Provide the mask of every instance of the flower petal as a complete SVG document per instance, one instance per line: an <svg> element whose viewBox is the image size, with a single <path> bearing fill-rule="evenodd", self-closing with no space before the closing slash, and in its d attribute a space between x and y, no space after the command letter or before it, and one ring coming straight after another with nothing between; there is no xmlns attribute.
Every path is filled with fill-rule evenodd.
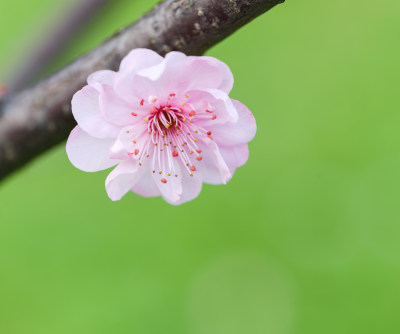
<svg viewBox="0 0 400 334"><path fill-rule="evenodd" d="M161 169L160 162L156 159L155 171L152 175L155 183L161 193L162 196L167 202L172 203L177 202L180 200L182 193L182 172L179 163L173 161L175 173L175 175L167 176L163 173L159 175L159 171L163 171ZM183 171L184 174L187 171Z"/></svg>
<svg viewBox="0 0 400 334"><path fill-rule="evenodd" d="M233 175L236 169L237 168L243 165L247 162L249 155L248 145L246 144L242 144L236 146L226 147L220 146L219 149L221 154L229 169L232 174Z"/></svg>
<svg viewBox="0 0 400 334"><path fill-rule="evenodd" d="M197 115L193 120L205 128L219 124L224 124L227 122L237 122L238 118L238 113L229 96L223 92L215 89L209 89L205 90L193 90L188 92L189 98L187 102L195 109Z"/></svg>
<svg viewBox="0 0 400 334"><path fill-rule="evenodd" d="M129 54L122 59L119 71L122 72L135 72L145 68L151 67L156 65L162 62L164 58L153 51L148 49L141 48L137 48L129 52Z"/></svg>
<svg viewBox="0 0 400 334"><path fill-rule="evenodd" d="M88 76L87 81L89 85L90 86L94 88L100 92L102 92L103 88L103 85L106 85L113 86L114 81L116 76L116 72L109 70L103 70L95 72Z"/></svg>
<svg viewBox="0 0 400 334"><path fill-rule="evenodd" d="M217 145L214 141L210 140L206 140L203 144L198 145L202 151L202 155L203 159L199 162L198 166L201 171L203 177L203 181L210 184L225 184L231 179L232 175L228 167L221 154Z"/></svg>
<svg viewBox="0 0 400 334"><path fill-rule="evenodd" d="M132 158L136 160L140 157L145 145L148 141L147 131L147 127L144 123L143 125L133 126L128 126L123 128L119 134L118 137L112 146L110 152L110 157L114 159L126 160ZM135 150L139 150L135 153Z"/></svg>
<svg viewBox="0 0 400 334"><path fill-rule="evenodd" d="M101 111L105 119L109 122L115 125L120 126L124 126L132 124L139 121L139 117L141 122L142 120L140 114L143 111L138 108L135 108L127 102L117 95L112 87L104 87L104 89L100 96L100 105Z"/></svg>
<svg viewBox="0 0 400 334"><path fill-rule="evenodd" d="M78 126L76 126L72 131L68 139L66 147L67 154L72 164L76 167L87 172L93 172L106 169L113 166L118 163L118 160L110 159L109 156L110 149L114 140L110 139L96 138L89 135Z"/></svg>
<svg viewBox="0 0 400 334"><path fill-rule="evenodd" d="M72 112L75 119L79 125L84 131L93 136L99 138L111 138L116 137L119 131L118 127L110 124L102 117L100 110L99 101L100 93L94 88L90 86L85 86L73 96L72 103Z"/></svg>
<svg viewBox="0 0 400 334"><path fill-rule="evenodd" d="M232 146L250 142L254 138L257 128L255 119L253 115L247 107L240 102L232 99L233 104L236 109L238 113L238 118L237 122L227 122L224 124L217 124L212 127L213 123L209 123L212 134L214 141L220 145L227 146Z"/></svg>
<svg viewBox="0 0 400 334"><path fill-rule="evenodd" d="M214 80L213 84L208 87L204 87L207 88L214 88L222 91L226 93L227 94L229 94L232 89L234 82L233 74L227 65L221 61L213 57L205 56L201 57L198 58L204 61L205 60L210 64L218 68L218 71L215 71L220 73L220 78L217 80L215 80L215 74L214 76Z"/></svg>
<svg viewBox="0 0 400 334"><path fill-rule="evenodd" d="M183 172L182 177L182 182L183 186L182 190L182 194L179 200L175 202L171 202L171 201L168 203L175 205L179 205L181 204L192 200L198 196L202 188L202 182L203 180L202 175L200 170L197 170L199 171L194 172L192 177L185 171Z"/></svg>
<svg viewBox="0 0 400 334"><path fill-rule="evenodd" d="M147 197L151 197L160 196L161 194L160 190L159 189L156 185L149 167L144 165L142 166L145 170L145 171L138 182L132 187L131 191L141 196Z"/></svg>
<svg viewBox="0 0 400 334"><path fill-rule="evenodd" d="M106 189L109 196L111 200L115 201L119 200L139 181L145 170L139 166L137 161L133 160L129 160L125 161L122 161L108 176L106 180Z"/></svg>

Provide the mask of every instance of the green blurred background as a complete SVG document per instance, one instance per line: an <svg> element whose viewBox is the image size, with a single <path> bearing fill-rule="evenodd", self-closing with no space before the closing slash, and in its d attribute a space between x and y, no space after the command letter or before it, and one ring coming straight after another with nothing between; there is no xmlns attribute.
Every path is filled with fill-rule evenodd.
<svg viewBox="0 0 400 334"><path fill-rule="evenodd" d="M346 0L328 1L312 0L296 1L288 0L207 52L225 61L235 74L235 85L232 96L249 106L257 119L258 132L250 147L250 159L226 186L204 186L198 199L178 207L170 206L160 198L146 199L131 193L115 204L109 200L104 189L105 172L90 174L75 169L69 162L62 144L0 184L0 334L107 334L111 333L180 334L267 334L400 333L400 126L399 76L400 72L400 4L398 0ZM69 1L33 0L9 1L0 2L0 75L5 77L29 55L29 49L46 37L47 32L62 16ZM137 18L156 4L154 0L117 0L93 20L50 69L55 69L95 46L118 29Z"/></svg>

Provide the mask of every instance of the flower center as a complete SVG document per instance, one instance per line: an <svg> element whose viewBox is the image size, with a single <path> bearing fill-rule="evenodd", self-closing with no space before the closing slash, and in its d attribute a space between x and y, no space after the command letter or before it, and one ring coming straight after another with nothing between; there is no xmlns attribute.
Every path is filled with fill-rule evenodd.
<svg viewBox="0 0 400 334"><path fill-rule="evenodd" d="M178 104L175 100L175 94L170 94L170 97L165 105L155 105L157 98L153 97L149 97L149 101L151 108L147 116L143 119L147 124L147 138L141 152L137 149L133 153L139 156L139 166L142 166L143 159L152 156L153 173L159 173L161 177L160 181L167 184L169 177L178 177L180 166L184 166L189 175L193 177L197 169L195 163L202 161L201 150L198 145L198 138L212 140L211 132L196 124L196 118L203 119L205 115L197 114L192 105L183 103ZM206 114L208 118L215 119L215 115ZM144 100L139 104L144 105ZM206 113L211 113L208 109ZM186 94L186 98L190 97Z"/></svg>

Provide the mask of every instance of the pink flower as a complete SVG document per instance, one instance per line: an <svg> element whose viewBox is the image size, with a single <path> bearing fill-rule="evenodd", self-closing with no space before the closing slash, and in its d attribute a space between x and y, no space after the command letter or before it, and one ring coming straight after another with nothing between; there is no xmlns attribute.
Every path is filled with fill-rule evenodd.
<svg viewBox="0 0 400 334"><path fill-rule="evenodd" d="M106 178L106 190L111 200L119 200L130 190L142 196L161 196L170 204L179 204L193 199L198 196L203 182L213 184L225 184L232 176L236 168L243 165L248 159L248 142L254 137L256 130L255 120L250 111L240 102L230 99L228 95L233 85L233 77L227 65L214 58L187 56L179 52L169 52L164 59L153 51L145 49L134 49L123 59L118 72L106 70L93 73L88 78L88 85L74 95L72 102L72 112L78 124L70 134L66 147L68 156L74 166L89 173L118 165Z"/></svg>

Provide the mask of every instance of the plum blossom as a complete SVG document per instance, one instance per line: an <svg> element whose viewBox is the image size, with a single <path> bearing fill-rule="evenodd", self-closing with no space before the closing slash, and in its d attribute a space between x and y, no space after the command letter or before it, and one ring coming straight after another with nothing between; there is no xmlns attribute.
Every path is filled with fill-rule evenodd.
<svg viewBox="0 0 400 334"><path fill-rule="evenodd" d="M248 143L254 137L256 130L255 120L251 112L241 103L228 97L233 85L233 76L227 65L215 58L188 56L180 52L170 52L164 58L149 49L134 49L122 61L118 72L107 70L95 72L88 77L88 84L74 95L72 102L73 115L78 124L72 131L68 139L66 150L72 164L83 171L94 172L116 166L106 178L106 190L111 200L120 200L129 190L144 197L161 196L168 202L175 205L195 199L200 192L203 182L211 184L225 184L231 179L234 172L248 160Z"/></svg>

